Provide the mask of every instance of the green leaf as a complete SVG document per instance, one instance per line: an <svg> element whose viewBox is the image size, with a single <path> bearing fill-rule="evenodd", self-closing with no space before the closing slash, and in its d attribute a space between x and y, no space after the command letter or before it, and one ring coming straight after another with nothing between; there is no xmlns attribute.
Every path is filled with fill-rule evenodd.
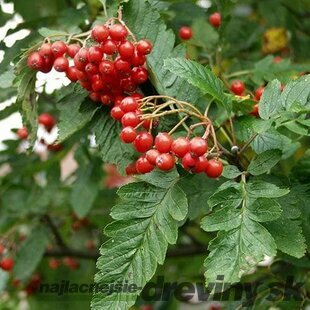
<svg viewBox="0 0 310 310"><path fill-rule="evenodd" d="M254 203L249 205L247 210L247 214L252 220L260 222L265 222L272 221L280 217L282 211L281 207L278 202L272 199L266 198L257 198Z"/></svg>
<svg viewBox="0 0 310 310"><path fill-rule="evenodd" d="M283 107L287 110L289 110L293 105L298 104L304 106L308 105L309 107L310 84L310 75L308 74L309 75L305 75L294 81L292 81L286 85L281 95L281 100Z"/></svg>
<svg viewBox="0 0 310 310"><path fill-rule="evenodd" d="M123 171L133 160L134 150L132 146L125 144L120 140L119 135L121 129L119 123L112 119L108 110L101 109L94 118L91 123L92 129L96 137L96 142L98 146L100 153L102 159L104 163L113 163L117 165Z"/></svg>
<svg viewBox="0 0 310 310"><path fill-rule="evenodd" d="M282 152L279 150L268 150L260 154L252 161L248 167L248 172L252 174L253 175L259 175L264 173L268 171L278 163L281 158Z"/></svg>
<svg viewBox="0 0 310 310"><path fill-rule="evenodd" d="M268 198L276 198L281 197L289 193L289 189L285 188L280 188L274 184L262 181L254 180L255 181L251 181L246 185L248 194L250 197L257 198L261 197Z"/></svg>
<svg viewBox="0 0 310 310"><path fill-rule="evenodd" d="M229 111L231 110L231 102L230 97L225 94L225 88L223 82L218 78L217 78L213 72L195 61L178 58L164 60L166 61L164 63L167 69L177 75L187 80L191 84L200 89L204 94L208 94L212 96L217 102L221 103L226 110Z"/></svg>
<svg viewBox="0 0 310 310"><path fill-rule="evenodd" d="M35 88L36 76L36 72L26 68L21 72L21 77L18 77L19 82L18 85L18 91L17 96L16 103L22 115L24 124L27 128L30 134L29 138L32 143L36 140L37 126L38 128L37 121L37 106Z"/></svg>
<svg viewBox="0 0 310 310"><path fill-rule="evenodd" d="M294 220L288 219L283 216L276 220L271 222L265 223L265 226L274 238L278 249L285 253L294 257L299 258L303 257L306 251L306 246L305 239L302 233L301 221Z"/></svg>
<svg viewBox="0 0 310 310"><path fill-rule="evenodd" d="M266 86L259 103L259 113L260 117L266 120L267 120L272 117L277 115L280 110L282 109L282 106L280 98L281 90L281 83L277 80L275 80L271 82Z"/></svg>
<svg viewBox="0 0 310 310"><path fill-rule="evenodd" d="M259 154L269 150L277 149L282 150L284 149L285 145L284 140L287 144L287 139L290 141L287 137L282 135L272 128L269 130L264 132L258 133L258 134L255 138L250 144L254 151Z"/></svg>
<svg viewBox="0 0 310 310"><path fill-rule="evenodd" d="M147 63L151 81L159 94L172 96L180 100L185 100L189 102L196 102L201 95L199 91L191 85L185 80L164 68L164 60L173 57L185 57L186 51L185 46L178 46L174 49L175 43L175 35L171 30L167 30L166 26L159 13L156 9L152 7L148 1L140 0L128 1L123 7L123 18L127 25L138 39L147 39L151 41L153 45L152 53L147 58Z"/></svg>
<svg viewBox="0 0 310 310"><path fill-rule="evenodd" d="M65 32L60 30L54 30L44 27L43 27L38 30L38 33L45 38L48 37L53 37L53 39L57 38L58 39L66 36L69 34Z"/></svg>
<svg viewBox="0 0 310 310"><path fill-rule="evenodd" d="M99 191L100 182L102 179L101 161L95 158L90 162L88 162L86 166L81 165L78 169L77 178L72 185L72 189L70 198L70 202L73 209L77 216L81 218L85 217L90 210L94 203Z"/></svg>
<svg viewBox="0 0 310 310"><path fill-rule="evenodd" d="M44 226L40 225L33 229L31 233L27 239L23 242L20 249L17 254L16 261L13 272L15 278L20 280L24 280L31 276L42 258L46 247L48 243L48 232Z"/></svg>
<svg viewBox="0 0 310 310"><path fill-rule="evenodd" d="M228 188L222 190L220 189L213 194L208 200L209 207L212 209L214 206L219 205L229 206L233 208L239 206L242 200L240 190L237 189L232 187L228 187Z"/></svg>
<svg viewBox="0 0 310 310"><path fill-rule="evenodd" d="M104 243L100 250L101 255L97 263L99 271L96 275L95 280L99 285L123 283L137 284L138 289L135 293L121 292L114 292L110 294L103 292L95 293L92 303L92 309L128 309L135 303L135 299L147 282L151 279L155 272L158 264L163 264L168 245L176 243L179 220L185 219L187 206L186 194L177 186L178 174L174 171L165 176L165 187L156 186L144 181L129 184L121 188L118 192L121 202L113 208L111 216L117 220L106 227L105 232L111 239ZM159 173L152 178L161 177L165 173Z"/></svg>
<svg viewBox="0 0 310 310"><path fill-rule="evenodd" d="M8 88L13 86L13 82L15 78L15 75L13 71L12 67L7 71L5 72L0 75L0 88Z"/></svg>
<svg viewBox="0 0 310 310"><path fill-rule="evenodd" d="M225 166L223 171L222 176L228 179L234 179L241 175L243 173L235 166L231 165L227 165Z"/></svg>
<svg viewBox="0 0 310 310"><path fill-rule="evenodd" d="M17 111L17 106L13 104L12 104L8 106L2 110L0 110L0 120L6 119L8 117L12 114Z"/></svg>
<svg viewBox="0 0 310 310"><path fill-rule="evenodd" d="M86 126L91 121L99 107L100 106L96 105L88 99L86 99L86 92L81 89L81 86L78 90L76 87L72 88L72 93L60 99L57 107L60 111L59 116L58 128L59 130L58 141L59 143L64 141L77 132Z"/></svg>

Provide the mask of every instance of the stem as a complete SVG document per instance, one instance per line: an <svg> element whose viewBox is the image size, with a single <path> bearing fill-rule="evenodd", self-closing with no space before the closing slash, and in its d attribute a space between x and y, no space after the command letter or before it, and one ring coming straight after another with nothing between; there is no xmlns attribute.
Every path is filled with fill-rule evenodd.
<svg viewBox="0 0 310 310"><path fill-rule="evenodd" d="M245 144L242 148L239 153L239 155L247 149L247 148L250 144L258 135L258 133L257 133L253 135Z"/></svg>
<svg viewBox="0 0 310 310"><path fill-rule="evenodd" d="M252 74L253 71L251 70L241 70L243 71L239 71L229 74L225 75L226 78L230 78L244 75Z"/></svg>
<svg viewBox="0 0 310 310"><path fill-rule="evenodd" d="M170 135L181 125L190 117L188 116L186 116L178 122L169 132L169 136Z"/></svg>
<svg viewBox="0 0 310 310"><path fill-rule="evenodd" d="M44 215L42 218L42 219L49 227L54 236L56 242L61 249L67 249L67 246L62 238L62 237L59 232L57 228L53 222L49 215Z"/></svg>

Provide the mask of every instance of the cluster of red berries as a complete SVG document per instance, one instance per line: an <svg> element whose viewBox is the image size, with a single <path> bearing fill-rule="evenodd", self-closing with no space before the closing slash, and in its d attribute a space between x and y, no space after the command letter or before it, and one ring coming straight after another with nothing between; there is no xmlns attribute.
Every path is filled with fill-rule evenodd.
<svg viewBox="0 0 310 310"><path fill-rule="evenodd" d="M210 177L216 178L221 175L223 168L222 163L216 159L207 160L206 155L208 150L207 141L201 137L195 137L190 140L184 137L174 139L169 133L163 132L158 133L155 139L151 133L147 131L150 127L151 122L149 119L141 120L142 114L139 105L139 96L127 96L116 106L111 111L111 116L122 124L122 129L120 135L120 139L125 143L132 143L136 151L143 154L137 160L134 165L130 165L126 170L127 174L141 173L142 174L150 172L156 167L163 171L170 171L175 165L178 158L185 169L195 173L205 172ZM139 131L139 126L144 129Z"/></svg>
<svg viewBox="0 0 310 310"><path fill-rule="evenodd" d="M61 264L61 263L65 266L72 270L75 270L79 268L80 264L72 257L71 257L67 256L69 257L64 257L62 261L58 259L54 258L50 258L48 262L48 264L49 268L55 270L59 268Z"/></svg>
<svg viewBox="0 0 310 310"><path fill-rule="evenodd" d="M11 271L13 269L14 265L14 259L10 257L5 256L6 248L1 242L0 244L0 256L4 256L4 257L1 258L0 263L0 268L5 271Z"/></svg>
<svg viewBox="0 0 310 310"><path fill-rule="evenodd" d="M67 44L61 41L57 41L53 43L44 43L37 52L32 53L28 58L28 66L33 69L43 72L49 72L53 66L56 71L65 72L67 77L73 82L79 82L83 88L89 91L90 97L94 102L100 102L104 105L110 106L121 97L133 93L139 85L147 81L148 77L148 72L144 65L146 61L146 56L152 51L152 44L146 40L141 40L137 42L132 42L128 40L129 32L126 26L122 24L114 24L109 26L105 25L98 25L93 28L90 34L92 39L88 46L81 47L79 44ZM69 65L69 57L73 59L73 66Z"/></svg>

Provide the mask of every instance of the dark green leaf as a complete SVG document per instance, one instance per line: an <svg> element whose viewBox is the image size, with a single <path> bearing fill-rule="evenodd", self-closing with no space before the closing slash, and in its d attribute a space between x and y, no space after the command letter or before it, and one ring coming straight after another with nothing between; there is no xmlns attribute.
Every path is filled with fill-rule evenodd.
<svg viewBox="0 0 310 310"><path fill-rule="evenodd" d="M222 175L222 176L228 179L232 179L236 178L242 174L239 169L235 166L231 165L227 165L223 167L225 168L224 169Z"/></svg>
<svg viewBox="0 0 310 310"><path fill-rule="evenodd" d="M252 161L248 167L248 172L252 174L253 175L259 175L264 173L268 171L278 163L281 158L282 154L280 150L268 150L260 154Z"/></svg>

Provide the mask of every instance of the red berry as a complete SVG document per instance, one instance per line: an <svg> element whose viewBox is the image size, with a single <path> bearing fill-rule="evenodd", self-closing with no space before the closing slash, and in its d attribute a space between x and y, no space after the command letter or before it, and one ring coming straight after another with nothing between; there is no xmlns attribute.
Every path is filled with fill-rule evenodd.
<svg viewBox="0 0 310 310"><path fill-rule="evenodd" d="M143 153L149 150L153 145L153 137L150 133L146 132L142 132L140 133L139 133L133 143L135 148L138 152Z"/></svg>
<svg viewBox="0 0 310 310"><path fill-rule="evenodd" d="M30 54L27 60L27 63L28 67L34 70L40 70L44 65L45 64L44 59L38 52L33 52L35 53Z"/></svg>
<svg viewBox="0 0 310 310"><path fill-rule="evenodd" d="M134 45L130 42L128 41L124 41L126 42L121 43L119 47L118 48L119 53L121 58L125 60L127 60L131 58L134 54L135 49Z"/></svg>
<svg viewBox="0 0 310 310"><path fill-rule="evenodd" d="M67 58L63 57L57 57L59 58L55 59L54 64L54 69L59 72L63 72L67 71L69 67L69 63Z"/></svg>
<svg viewBox="0 0 310 310"><path fill-rule="evenodd" d="M133 112L137 110L138 108L138 103L136 99L130 96L131 97L126 97L122 100L120 104L120 108L126 113L129 112Z"/></svg>
<svg viewBox="0 0 310 310"><path fill-rule="evenodd" d="M44 113L40 115L39 114L38 121L39 123L44 126L48 129L49 129L53 128L55 124L55 120L53 116L48 113Z"/></svg>
<svg viewBox="0 0 310 310"><path fill-rule="evenodd" d="M187 153L183 156L182 161L182 167L183 165L184 169L189 170L193 170L195 167L197 162L197 158L193 157L191 153Z"/></svg>
<svg viewBox="0 0 310 310"><path fill-rule="evenodd" d="M63 260L64 265L68 267L73 270L75 270L79 268L79 264L74 258L70 257L65 257Z"/></svg>
<svg viewBox="0 0 310 310"><path fill-rule="evenodd" d="M123 111L119 106L116 106L112 108L110 113L112 118L116 120L120 121L123 116L124 116L124 112Z"/></svg>
<svg viewBox="0 0 310 310"><path fill-rule="evenodd" d="M120 106L121 102L121 101L126 97L122 96L118 95L120 96L116 96L114 101L114 105L116 106ZM131 96L133 96L132 94Z"/></svg>
<svg viewBox="0 0 310 310"><path fill-rule="evenodd" d="M68 78L69 79L73 82L76 82L78 79L78 74L77 76L78 70L75 66L70 66L72 67L69 67L66 73L66 75Z"/></svg>
<svg viewBox="0 0 310 310"><path fill-rule="evenodd" d="M132 96L130 97L136 98L134 99L139 100L143 98L143 95L139 93L134 93L130 95Z"/></svg>
<svg viewBox="0 0 310 310"><path fill-rule="evenodd" d="M38 52L42 57L47 58L53 57L52 46L50 43L43 43Z"/></svg>
<svg viewBox="0 0 310 310"><path fill-rule="evenodd" d="M121 119L122 126L125 127L129 126L134 127L135 127L139 124L140 120L139 115L137 113L133 112L129 112L125 114L124 115Z"/></svg>
<svg viewBox="0 0 310 310"><path fill-rule="evenodd" d="M252 112L251 110L250 114L258 118L259 116L259 105L257 104L256 103L253 107Z"/></svg>
<svg viewBox="0 0 310 310"><path fill-rule="evenodd" d="M46 73L50 72L53 66L54 62L54 58L53 56L51 57L44 57L44 62L43 66L39 69L41 72Z"/></svg>
<svg viewBox="0 0 310 310"><path fill-rule="evenodd" d="M127 78L121 79L120 84L121 88L124 92L128 92L130 93L136 90L137 89L137 85L136 84L130 76L129 78Z"/></svg>
<svg viewBox="0 0 310 310"><path fill-rule="evenodd" d="M221 22L221 14L218 12L214 12L216 13L211 14L209 18L209 22L212 26L216 27L216 28L220 26Z"/></svg>
<svg viewBox="0 0 310 310"><path fill-rule="evenodd" d="M24 128L19 128L17 131L17 136L20 138L18 139L24 140L28 138L28 131L26 127L22 127ZM1 252L0 254L1 256Z"/></svg>
<svg viewBox="0 0 310 310"><path fill-rule="evenodd" d="M142 124L142 126L144 129L149 130L151 125L151 119L145 119ZM154 120L153 123L154 125Z"/></svg>
<svg viewBox="0 0 310 310"><path fill-rule="evenodd" d="M92 75L98 74L99 72L98 67L92 63L88 63L85 67L85 69L84 69L87 74L91 76Z"/></svg>
<svg viewBox="0 0 310 310"><path fill-rule="evenodd" d="M102 96L101 94L101 102L103 105L110 106L113 102L113 97L111 95L107 94L103 94Z"/></svg>
<svg viewBox="0 0 310 310"><path fill-rule="evenodd" d="M58 269L58 268L60 265L60 261L55 258L51 258L50 260L49 258L48 266L49 264L49 268L54 270Z"/></svg>
<svg viewBox="0 0 310 310"><path fill-rule="evenodd" d="M188 139L183 137L180 137L173 141L173 142L171 146L171 150L176 156L181 157L182 157L190 151L190 143Z"/></svg>
<svg viewBox="0 0 310 310"><path fill-rule="evenodd" d="M128 165L125 169L126 175L132 175L137 174L136 165L136 163L132 163Z"/></svg>
<svg viewBox="0 0 310 310"><path fill-rule="evenodd" d="M91 92L89 96L92 101L96 102L100 102L101 100L101 94L96 92Z"/></svg>
<svg viewBox="0 0 310 310"><path fill-rule="evenodd" d="M97 80L92 83L92 89L94 92L98 92L103 91L104 87L105 87L104 82L100 79Z"/></svg>
<svg viewBox="0 0 310 310"><path fill-rule="evenodd" d="M128 33L127 29L122 25L120 24L115 24L111 26L109 30L109 34L112 40L117 41L121 41L125 39L127 37Z"/></svg>
<svg viewBox="0 0 310 310"><path fill-rule="evenodd" d="M245 85L242 81L238 80L234 80L232 83L230 88L233 93L240 96L241 94L242 96L242 94L245 89Z"/></svg>
<svg viewBox="0 0 310 310"><path fill-rule="evenodd" d="M154 149L151 149L146 152L146 157L150 164L155 165L156 165L156 161L157 157L161 154L160 153L158 150Z"/></svg>
<svg viewBox="0 0 310 310"><path fill-rule="evenodd" d="M145 40L140 40L137 44L136 48L139 54L144 55L150 54L152 50L152 45L149 41Z"/></svg>
<svg viewBox="0 0 310 310"><path fill-rule="evenodd" d="M190 27L184 26L179 29L179 35L181 39L185 40L189 40L192 36L193 35L192 30Z"/></svg>
<svg viewBox="0 0 310 310"><path fill-rule="evenodd" d="M261 86L255 90L255 96L256 100L257 100L259 101L263 93L265 88L262 86Z"/></svg>
<svg viewBox="0 0 310 310"><path fill-rule="evenodd" d="M67 51L67 46L64 42L60 41L57 41L53 43L51 47L53 53L55 58L63 56Z"/></svg>
<svg viewBox="0 0 310 310"><path fill-rule="evenodd" d="M172 143L173 143L173 139L168 133L162 132L157 135L155 139L155 146L157 150L161 153L166 153L170 152Z"/></svg>
<svg viewBox="0 0 310 310"><path fill-rule="evenodd" d="M14 260L11 258L3 258L0 262L0 268L1 268L6 271L9 271L13 269L14 264Z"/></svg>
<svg viewBox="0 0 310 310"><path fill-rule="evenodd" d="M90 82L90 78L89 77L85 72L78 70L76 73L79 81L83 82L84 83ZM98 81L99 79L99 74L98 76ZM91 77L94 78L94 76ZM93 82L93 79L92 80Z"/></svg>
<svg viewBox="0 0 310 310"><path fill-rule="evenodd" d="M94 40L98 42L102 42L106 40L108 38L109 34L109 29L106 27L102 25L97 25L92 29L91 33L91 36Z"/></svg>
<svg viewBox="0 0 310 310"><path fill-rule="evenodd" d="M163 153L158 156L156 160L156 165L160 170L167 171L171 170L174 166L175 162L175 160L174 156L169 153Z"/></svg>
<svg viewBox="0 0 310 310"><path fill-rule="evenodd" d="M117 46L114 41L113 41L109 39L104 42L103 43L100 47L103 53L109 55L113 55L117 50Z"/></svg>
<svg viewBox="0 0 310 310"><path fill-rule="evenodd" d="M135 50L134 54L131 59L131 64L135 67L144 65L145 61L146 61L146 57L145 56L140 54L136 51Z"/></svg>
<svg viewBox="0 0 310 310"><path fill-rule="evenodd" d="M131 71L131 66L129 62L124 60L120 58L119 58L114 61L114 65L116 70L122 73L130 73Z"/></svg>
<svg viewBox="0 0 310 310"><path fill-rule="evenodd" d="M282 58L279 56L275 56L277 57L274 57L273 61L274 63L278 63L282 61Z"/></svg>
<svg viewBox="0 0 310 310"><path fill-rule="evenodd" d="M205 156L202 156L198 157L198 158L196 162L195 168L194 169L195 173L201 173L205 171L207 167L208 163L208 161Z"/></svg>
<svg viewBox="0 0 310 310"><path fill-rule="evenodd" d="M93 46L89 48L88 53L88 61L95 64L99 64L101 62L103 55L102 51L99 47L95 46Z"/></svg>
<svg viewBox="0 0 310 310"><path fill-rule="evenodd" d="M132 69L132 76L131 74L133 81L137 84L141 84L147 81L148 77L148 71L143 67L136 67Z"/></svg>
<svg viewBox="0 0 310 310"><path fill-rule="evenodd" d="M79 50L79 51L74 57L74 63L78 70L84 70L85 67L88 62L88 49L84 47Z"/></svg>
<svg viewBox="0 0 310 310"><path fill-rule="evenodd" d="M71 44L67 46L67 55L72 58L74 58L74 56L78 53L81 48L79 44Z"/></svg>
<svg viewBox="0 0 310 310"><path fill-rule="evenodd" d="M132 143L135 139L137 137L137 133L135 129L132 127L127 126L129 127L124 127L121 132L120 135L121 140L125 143Z"/></svg>
<svg viewBox="0 0 310 310"><path fill-rule="evenodd" d="M115 67L113 62L109 60L104 60L100 63L99 68L99 70L101 74L106 75L115 75L116 73Z"/></svg>
<svg viewBox="0 0 310 310"><path fill-rule="evenodd" d="M205 173L206 173L208 177L212 178L216 178L220 176L221 176L223 169L223 165L221 161L217 159L212 159L208 161L208 164L206 168Z"/></svg>
<svg viewBox="0 0 310 310"><path fill-rule="evenodd" d="M136 170L137 172L143 174L151 172L154 168L154 166L150 164L148 160L147 160L145 156L141 156L136 162L136 166L135 164Z"/></svg>
<svg viewBox="0 0 310 310"><path fill-rule="evenodd" d="M203 155L207 152L207 148L208 149L206 140L200 137L194 137L190 142L190 150L193 154L193 155L198 157Z"/></svg>

